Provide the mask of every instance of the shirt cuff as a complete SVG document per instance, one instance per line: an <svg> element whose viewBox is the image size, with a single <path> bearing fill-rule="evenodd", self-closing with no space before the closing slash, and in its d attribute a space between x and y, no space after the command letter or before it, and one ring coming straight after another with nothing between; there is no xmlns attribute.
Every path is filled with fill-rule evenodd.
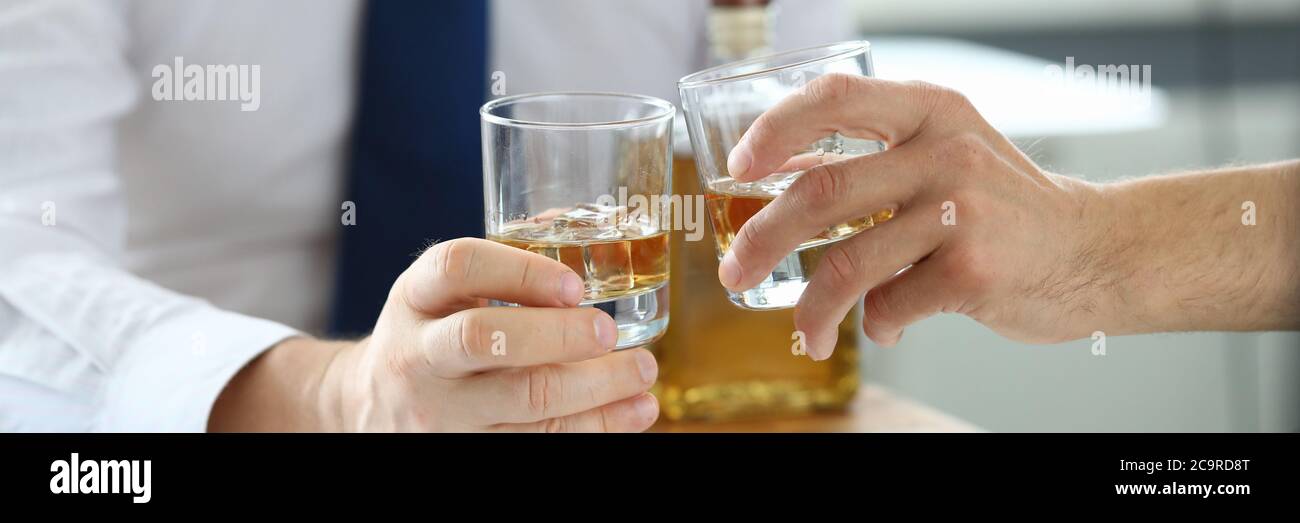
<svg viewBox="0 0 1300 523"><path fill-rule="evenodd" d="M124 352L125 357L109 373L95 426L96 430L115 432L204 432L215 400L233 376L254 358L280 341L299 334L295 329L274 322L220 310L199 301L178 317L158 323L136 339L138 346Z"/></svg>

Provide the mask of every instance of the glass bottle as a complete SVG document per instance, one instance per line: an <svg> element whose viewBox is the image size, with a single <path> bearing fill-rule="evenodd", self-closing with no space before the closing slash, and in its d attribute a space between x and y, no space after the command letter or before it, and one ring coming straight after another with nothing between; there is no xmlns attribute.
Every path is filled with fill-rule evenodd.
<svg viewBox="0 0 1300 523"><path fill-rule="evenodd" d="M826 361L816 362L794 351L793 310L758 311L742 310L730 302L717 278L718 260L711 234L706 230L699 241L687 241L683 230L671 234L670 300L673 319L664 337L652 347L660 364L660 376L654 391L660 402L662 419L720 421L736 419L790 416L844 408L854 396L860 383L857 337L860 315L859 308L840 324L839 340L833 355ZM771 53L771 29L776 9L766 0L714 0L708 26L712 66ZM679 121L676 130L672 186L675 194L698 196L704 195L684 127ZM710 227L707 217L701 217L700 227Z"/></svg>

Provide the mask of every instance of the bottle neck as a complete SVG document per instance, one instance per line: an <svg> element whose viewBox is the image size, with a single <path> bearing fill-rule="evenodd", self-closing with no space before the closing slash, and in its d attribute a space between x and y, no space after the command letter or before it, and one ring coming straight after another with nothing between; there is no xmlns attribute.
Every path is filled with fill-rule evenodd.
<svg viewBox="0 0 1300 523"><path fill-rule="evenodd" d="M774 14L769 0L714 0L709 12L707 29L710 48L710 61L715 65L771 53L771 30Z"/></svg>

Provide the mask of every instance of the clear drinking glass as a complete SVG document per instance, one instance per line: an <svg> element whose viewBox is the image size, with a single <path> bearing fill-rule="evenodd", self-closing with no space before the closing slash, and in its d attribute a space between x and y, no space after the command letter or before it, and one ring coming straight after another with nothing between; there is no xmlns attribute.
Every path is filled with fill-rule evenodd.
<svg viewBox="0 0 1300 523"><path fill-rule="evenodd" d="M585 280L584 306L595 306L610 314L618 326L618 348L636 347L659 339L668 325L669 240L664 211L671 194L671 138L675 107L670 103L653 97L611 93L527 93L490 101L481 108L486 234L490 240L534 252L564 263Z"/></svg>
<svg viewBox="0 0 1300 523"><path fill-rule="evenodd" d="M678 83L688 131L713 228L719 260L725 254L736 234L746 221L782 193L810 166L881 151L884 147L880 142L846 137L836 133L810 144L789 165L801 168L777 173L753 182L739 183L728 175L727 156L759 115L816 78L829 73L873 76L869 42L851 41L786 52L744 60L707 69L684 77ZM889 210L833 226L804 242L792 253L780 262L769 277L752 289L739 293L726 291L731 302L743 308L761 310L792 308L810 280L812 273L831 244L843 240L893 215Z"/></svg>

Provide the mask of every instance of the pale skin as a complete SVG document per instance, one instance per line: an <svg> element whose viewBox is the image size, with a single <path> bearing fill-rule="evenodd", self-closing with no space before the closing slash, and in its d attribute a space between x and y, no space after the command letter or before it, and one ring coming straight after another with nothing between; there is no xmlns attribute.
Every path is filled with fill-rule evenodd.
<svg viewBox="0 0 1300 523"><path fill-rule="evenodd" d="M617 335L613 319L598 309L577 307L583 292L581 279L563 264L536 254L472 237L439 243L422 254L396 281L371 336L357 342L325 341L304 337L283 341L250 363L234 377L217 400L209 419L210 431L272 431L639 432L649 427L658 418L658 402L648 391L659 371L652 355L643 348L614 351ZM485 307L488 298L518 303L524 307Z"/></svg>
<svg viewBox="0 0 1300 523"><path fill-rule="evenodd" d="M795 328L805 333L808 355L817 361L831 356L840 320L862 299L864 306L863 330L883 347L897 344L906 326L937 313L962 313L1013 340L1046 344L1087 337L1099 330L1108 335L1197 330L1251 331L1300 329L1300 224L1295 203L1300 196L1300 161L1098 184L1044 171L989 125L962 95L938 86L832 74L817 79L761 116L728 156L728 171L740 181L752 181L809 160L798 152L831 133L886 142L888 151L813 166L784 193L744 225L719 267L719 279L726 288L742 292L761 282L798 244L830 226L886 209L896 209L895 218L831 247L795 308ZM1255 225L1243 224L1246 207L1253 208Z"/></svg>

